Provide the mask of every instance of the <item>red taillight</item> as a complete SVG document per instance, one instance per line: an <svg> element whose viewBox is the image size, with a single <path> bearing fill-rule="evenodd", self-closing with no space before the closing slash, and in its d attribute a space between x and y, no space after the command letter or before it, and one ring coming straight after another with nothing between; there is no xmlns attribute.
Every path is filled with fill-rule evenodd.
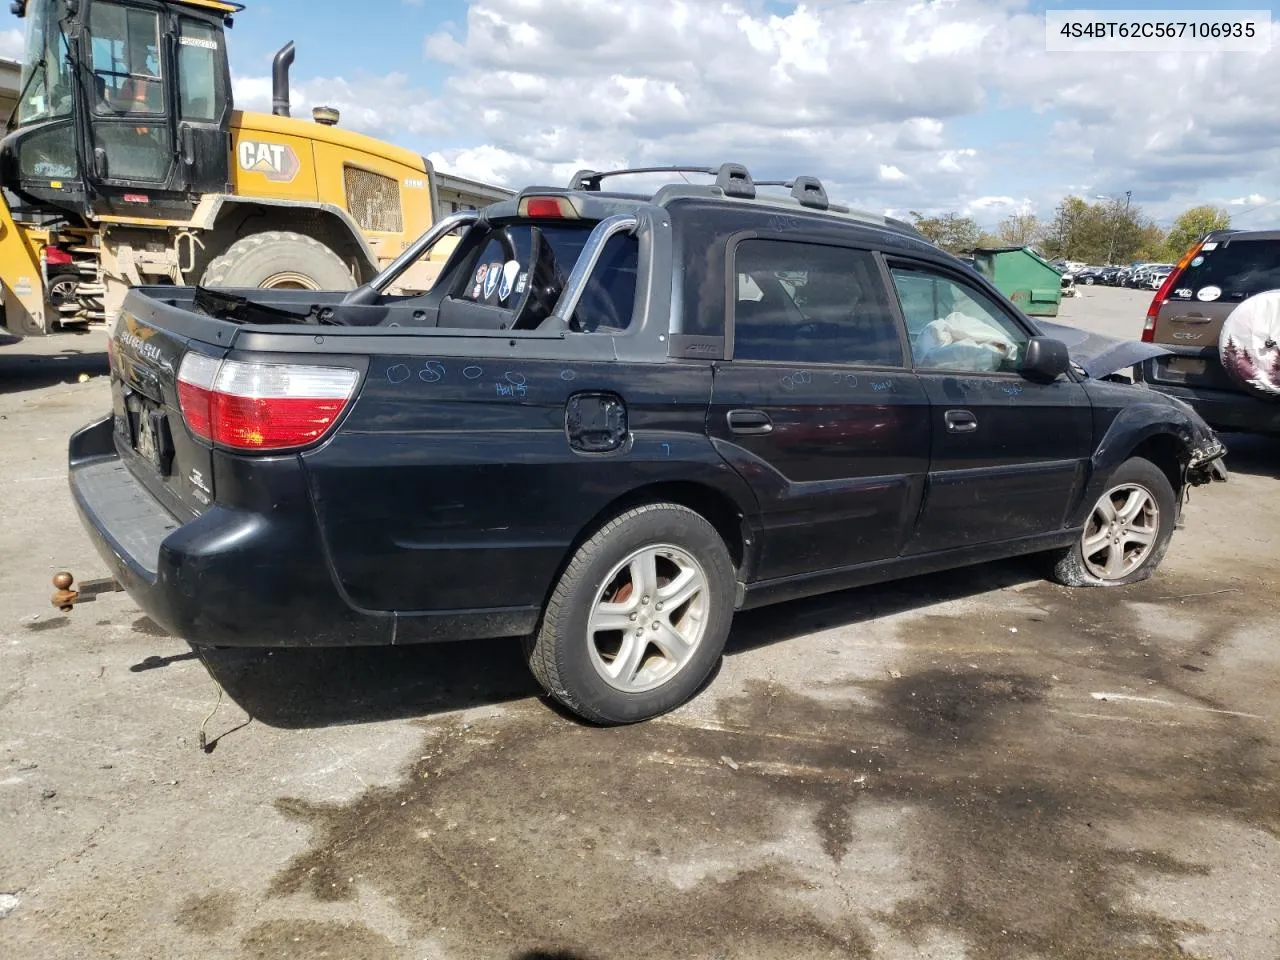
<svg viewBox="0 0 1280 960"><path fill-rule="evenodd" d="M196 353L187 353L178 375L179 404L188 427L195 436L225 447L242 450L274 451L303 446L319 439L332 427L353 395L360 374L351 368L285 364L250 363L232 360L218 361Z"/></svg>
<svg viewBox="0 0 1280 960"><path fill-rule="evenodd" d="M520 216L535 219L539 218L572 219L578 218L578 214L569 198L562 196L546 196L542 197L526 197L519 200L518 209Z"/></svg>
<svg viewBox="0 0 1280 960"><path fill-rule="evenodd" d="M212 391L219 365L219 360L189 351L185 356L180 366L177 381L179 405L188 428L199 438L207 441L212 439L211 412Z"/></svg>
<svg viewBox="0 0 1280 960"><path fill-rule="evenodd" d="M1155 328L1159 313L1167 298L1169 292L1174 286L1191 261L1199 252L1204 241L1202 240L1193 244L1170 272L1155 294L1149 307L1143 329L1141 338L1143 342L1154 342Z"/></svg>
<svg viewBox="0 0 1280 960"><path fill-rule="evenodd" d="M44 250L44 256L46 264L59 265L71 264L72 258L70 254L56 247L46 247Z"/></svg>

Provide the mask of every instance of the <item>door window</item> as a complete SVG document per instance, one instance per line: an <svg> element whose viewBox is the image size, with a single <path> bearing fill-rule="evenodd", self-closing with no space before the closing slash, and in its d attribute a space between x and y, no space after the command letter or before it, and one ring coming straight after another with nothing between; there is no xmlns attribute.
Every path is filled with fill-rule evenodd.
<svg viewBox="0 0 1280 960"><path fill-rule="evenodd" d="M218 81L218 61L219 35L210 25L183 18L180 25L178 65L181 119L211 122L220 120L223 110L223 100Z"/></svg>
<svg viewBox="0 0 1280 960"><path fill-rule="evenodd" d="M876 263L870 252L792 241L749 239L738 244L734 257L736 295L733 307L733 358L791 363L833 363L875 366L902 366L903 358L900 336Z"/></svg>
<svg viewBox="0 0 1280 960"><path fill-rule="evenodd" d="M155 13L133 8L96 3L92 9L91 36L91 58L96 97L95 108L100 115L115 116L138 114L161 115L165 113L158 17Z"/></svg>
<svg viewBox="0 0 1280 960"><path fill-rule="evenodd" d="M997 305L981 291L944 274L928 270L895 266L891 272L906 322L913 361L916 368L968 372L1019 372L1029 336Z"/></svg>

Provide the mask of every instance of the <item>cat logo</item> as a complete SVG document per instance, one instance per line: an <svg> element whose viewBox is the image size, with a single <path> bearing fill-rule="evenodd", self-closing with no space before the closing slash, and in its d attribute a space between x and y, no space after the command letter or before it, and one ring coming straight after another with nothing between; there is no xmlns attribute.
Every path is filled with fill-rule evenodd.
<svg viewBox="0 0 1280 960"><path fill-rule="evenodd" d="M237 151L239 165L242 170L262 174L269 180L277 182L291 182L299 171L300 163L294 150L287 145L249 140L240 140Z"/></svg>

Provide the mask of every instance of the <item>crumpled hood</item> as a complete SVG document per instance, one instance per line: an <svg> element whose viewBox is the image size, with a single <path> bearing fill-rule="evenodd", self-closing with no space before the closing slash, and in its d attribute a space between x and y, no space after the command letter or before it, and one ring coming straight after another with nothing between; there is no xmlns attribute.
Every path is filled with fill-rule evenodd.
<svg viewBox="0 0 1280 960"><path fill-rule="evenodd" d="M1160 345L1133 340L1110 337L1067 325L1036 320L1035 324L1044 335L1062 341L1067 347L1071 359L1092 378L1099 379L1141 363L1148 359L1172 353L1168 349Z"/></svg>

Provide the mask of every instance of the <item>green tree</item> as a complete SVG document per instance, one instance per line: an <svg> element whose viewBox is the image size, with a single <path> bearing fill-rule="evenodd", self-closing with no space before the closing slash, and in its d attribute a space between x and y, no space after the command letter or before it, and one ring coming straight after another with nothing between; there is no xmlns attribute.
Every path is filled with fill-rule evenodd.
<svg viewBox="0 0 1280 960"><path fill-rule="evenodd" d="M980 233L977 223L972 217L963 217L953 211L935 216L925 216L915 211L909 211L915 226L927 239L951 253L962 253L973 249L977 244Z"/></svg>
<svg viewBox="0 0 1280 960"><path fill-rule="evenodd" d="M1090 261L1087 250L1099 242L1101 235L1099 219L1096 210L1080 197L1068 196L1060 202L1046 232L1045 251L1052 258L1062 258L1075 261Z"/></svg>
<svg viewBox="0 0 1280 960"><path fill-rule="evenodd" d="M1207 233L1228 228L1230 224L1230 216L1226 210L1212 205L1199 205L1184 211L1175 221L1167 237L1166 246L1166 256L1171 262L1180 259L1193 244Z"/></svg>
<svg viewBox="0 0 1280 960"><path fill-rule="evenodd" d="M1150 245L1152 230L1158 231L1137 205L1105 200L1092 204L1077 196L1067 196L1058 206L1045 231L1043 244L1047 256L1092 264L1132 262L1142 249Z"/></svg>
<svg viewBox="0 0 1280 960"><path fill-rule="evenodd" d="M1165 233L1158 225L1152 222L1147 222L1140 230L1137 243L1134 247L1132 254L1125 259L1117 261L1122 263L1135 262L1154 262L1159 261L1164 257L1167 241Z"/></svg>
<svg viewBox="0 0 1280 960"><path fill-rule="evenodd" d="M1001 221L998 227L999 242L1003 245L1012 246L1026 246L1034 244L1041 239L1042 228L1038 217L1032 213L1012 214Z"/></svg>

